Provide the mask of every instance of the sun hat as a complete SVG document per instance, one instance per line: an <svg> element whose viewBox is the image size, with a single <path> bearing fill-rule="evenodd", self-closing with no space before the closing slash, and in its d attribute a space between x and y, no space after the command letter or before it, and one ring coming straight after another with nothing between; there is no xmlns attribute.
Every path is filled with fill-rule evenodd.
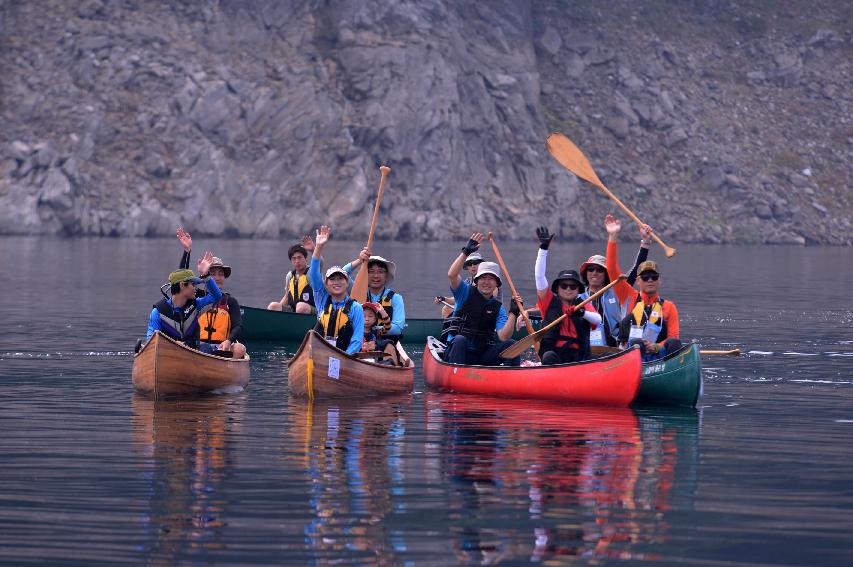
<svg viewBox="0 0 853 567"><path fill-rule="evenodd" d="M485 274L491 274L496 278L498 283L498 287L502 287L502 281L500 273L500 268L496 263L492 262L486 262L484 261L478 265L478 269L476 274L473 279L473 282L476 284L478 278Z"/></svg>
<svg viewBox="0 0 853 567"><path fill-rule="evenodd" d="M349 276L345 270L341 266L333 266L326 270L325 275L325 279L327 280L333 275L338 274L342 274L349 281Z"/></svg>
<svg viewBox="0 0 853 567"><path fill-rule="evenodd" d="M586 286L588 283L586 276L586 271L590 265L596 265L600 266L605 269L605 275L607 275L606 260L605 256L599 255L591 255L585 262L581 264L579 271L580 274L583 279L583 282Z"/></svg>
<svg viewBox="0 0 853 567"><path fill-rule="evenodd" d="M569 269L565 269L560 271L554 279L551 284L551 289L552 293L556 293L556 288L559 282L563 280L575 280L581 286L583 286L583 282L580 276L576 270Z"/></svg>
<svg viewBox="0 0 853 567"><path fill-rule="evenodd" d="M469 255L466 258L463 265L466 266L472 264L478 264L484 261L481 254L477 252L474 252Z"/></svg>
<svg viewBox="0 0 853 567"><path fill-rule="evenodd" d="M384 265L386 269L387 275L386 283L389 283L393 281L396 271L396 266L394 262L386 259L380 256L370 256L367 261L367 267L369 268L370 264L375 263Z"/></svg>
<svg viewBox="0 0 853 567"><path fill-rule="evenodd" d="M224 273L224 277L227 278L231 275L232 269L230 266L224 265L223 261L218 257L213 257L211 264L210 263L210 268L218 267L223 269Z"/></svg>
<svg viewBox="0 0 853 567"><path fill-rule="evenodd" d="M638 275L648 271L660 274L657 264L653 261L644 261L638 266L637 271Z"/></svg>
<svg viewBox="0 0 853 567"><path fill-rule="evenodd" d="M377 303L371 302L365 302L361 305L363 309L369 309L373 311L376 315L378 318L378 312L380 308L380 307Z"/></svg>
<svg viewBox="0 0 853 567"><path fill-rule="evenodd" d="M200 284L204 282L200 278L196 277L193 271L189 269L184 269L180 270L174 271L169 274L169 283L173 285L177 283L188 282L195 284Z"/></svg>

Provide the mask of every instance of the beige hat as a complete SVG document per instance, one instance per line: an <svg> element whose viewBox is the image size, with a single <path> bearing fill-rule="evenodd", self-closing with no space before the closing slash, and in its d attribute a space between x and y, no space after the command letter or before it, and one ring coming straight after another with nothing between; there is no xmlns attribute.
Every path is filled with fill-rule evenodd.
<svg viewBox="0 0 853 567"><path fill-rule="evenodd" d="M342 274L349 281L349 276L345 270L341 266L333 266L326 270L325 275L325 280L329 279L333 275L338 274Z"/></svg>
<svg viewBox="0 0 853 567"><path fill-rule="evenodd" d="M396 271L396 266L394 262L386 259L380 256L375 255L368 257L367 264L368 268L371 263L379 263L385 266L387 274L386 284L392 282L394 278Z"/></svg>
<svg viewBox="0 0 853 567"><path fill-rule="evenodd" d="M499 266L493 262L483 262L478 265L478 269L473 281L475 285L478 278L485 274L490 274L496 277L498 283L498 287L502 287L502 282L500 270Z"/></svg>
<svg viewBox="0 0 853 567"><path fill-rule="evenodd" d="M218 257L213 257L212 261L210 265L210 268L218 267L223 269L224 273L224 277L227 278L231 275L232 269L230 266L224 265L223 261Z"/></svg>
<svg viewBox="0 0 853 567"><path fill-rule="evenodd" d="M657 264L653 261L644 261L638 266L637 271L638 275L649 271L660 274Z"/></svg>

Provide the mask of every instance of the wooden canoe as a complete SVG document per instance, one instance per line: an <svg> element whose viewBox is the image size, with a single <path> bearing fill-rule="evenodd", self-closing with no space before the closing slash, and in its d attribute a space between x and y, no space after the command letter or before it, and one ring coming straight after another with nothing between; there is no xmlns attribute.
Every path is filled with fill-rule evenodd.
<svg viewBox="0 0 853 567"><path fill-rule="evenodd" d="M633 401L639 388L641 363L639 351L633 350L583 362L548 366L513 367L499 366L494 367L454 365L441 360L444 345L434 338L428 337L424 354L424 375L427 385L440 390L505 397L541 399L615 406L627 406Z"/></svg>
<svg viewBox="0 0 853 567"><path fill-rule="evenodd" d="M297 342L302 341L308 331L314 328L318 316L276 311L253 307L241 306L242 322L241 341L288 341ZM428 336L440 336L443 323L443 319L407 318L402 342L422 344ZM541 319L532 319L535 329L541 324ZM516 332L516 338L526 335L526 330Z"/></svg>
<svg viewBox="0 0 853 567"><path fill-rule="evenodd" d="M150 339L134 357L132 373L132 382L137 391L159 398L163 397L205 393L228 388L244 387L248 384L250 376L249 357L239 360L229 359L206 354L180 344L158 331L154 333Z"/></svg>
<svg viewBox="0 0 853 567"><path fill-rule="evenodd" d="M402 360L406 360L408 365L399 367L358 359L335 347L317 333L312 330L306 333L302 343L293 358L288 361L288 378L291 394L311 398L360 397L409 392L413 391L414 377L414 364L398 343L397 348Z"/></svg>
<svg viewBox="0 0 853 567"><path fill-rule="evenodd" d="M689 344L660 360L642 363L642 377L639 392L635 403L650 405L673 405L689 407L695 407L702 392L701 363L699 345Z"/></svg>

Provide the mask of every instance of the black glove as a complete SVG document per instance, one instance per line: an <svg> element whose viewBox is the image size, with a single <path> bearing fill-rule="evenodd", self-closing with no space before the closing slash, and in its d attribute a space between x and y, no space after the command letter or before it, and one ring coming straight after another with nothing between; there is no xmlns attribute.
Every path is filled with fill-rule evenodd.
<svg viewBox="0 0 853 567"><path fill-rule="evenodd" d="M520 316L520 310L517 302L513 299L510 306L509 313L512 314L516 315L516 317Z"/></svg>
<svg viewBox="0 0 853 567"><path fill-rule="evenodd" d="M571 313L571 317L576 318L583 318L584 315L586 310L584 306L580 306L582 307L575 307Z"/></svg>
<svg viewBox="0 0 853 567"><path fill-rule="evenodd" d="M547 228L543 226L536 229L536 234L538 239L540 243L540 248L547 251L554 236L555 235L550 234Z"/></svg>
<svg viewBox="0 0 853 567"><path fill-rule="evenodd" d="M465 247L462 248L462 252L467 256L477 251L480 247L480 243L473 239L469 239L469 240Z"/></svg>

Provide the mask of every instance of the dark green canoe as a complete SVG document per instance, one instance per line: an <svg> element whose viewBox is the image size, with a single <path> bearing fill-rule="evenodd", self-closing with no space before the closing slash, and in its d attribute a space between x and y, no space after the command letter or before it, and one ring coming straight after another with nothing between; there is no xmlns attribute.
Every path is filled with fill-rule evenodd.
<svg viewBox="0 0 853 567"><path fill-rule="evenodd" d="M301 342L309 329L313 328L317 321L316 315L307 315L243 306L241 309L243 330L240 338L244 341L266 341ZM441 332L443 319L419 319L407 318L404 336L404 343L425 343L428 336L439 336ZM527 334L525 330L513 336L517 339ZM534 327L538 327L540 321L534 320Z"/></svg>
<svg viewBox="0 0 853 567"><path fill-rule="evenodd" d="M657 405L673 405L691 407L695 407L702 390L701 365L698 345L690 344L663 359L651 362L644 362L642 366L641 385L634 404Z"/></svg>

